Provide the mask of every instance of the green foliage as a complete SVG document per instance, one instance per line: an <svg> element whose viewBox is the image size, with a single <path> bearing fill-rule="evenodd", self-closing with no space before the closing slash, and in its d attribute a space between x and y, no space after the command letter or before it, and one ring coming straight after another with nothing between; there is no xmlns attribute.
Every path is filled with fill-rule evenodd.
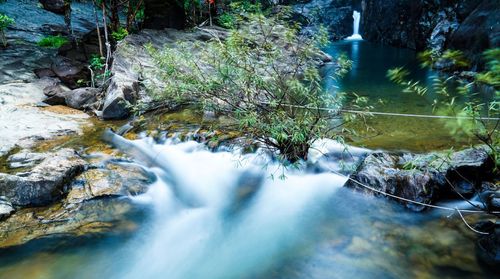
<svg viewBox="0 0 500 279"><path fill-rule="evenodd" d="M419 53L418 57L421 62L421 66L424 68L433 68L439 63L443 64L447 64L447 67L452 70L466 69L470 67L470 62L461 50L446 50L441 54L433 50L427 50Z"/></svg>
<svg viewBox="0 0 500 279"><path fill-rule="evenodd" d="M489 147L491 156L496 163L496 171L500 170L500 133L498 128L500 124L500 99L500 48L487 50L483 55L487 66L485 70L476 74L473 80L468 81L454 75L448 76L438 75L433 78L432 88L436 96L432 103L434 110L441 115L453 116L457 118L453 121L446 120L445 124L452 135L465 135L476 138ZM401 67L389 70L387 74L388 78L395 83L403 86L404 92L408 92L423 95L427 93L428 89L417 81L408 80L409 72ZM463 67L469 67L469 63L460 51L444 51L442 57L431 51L424 52L420 55L423 67L434 67L434 64L443 59L452 60L454 64ZM482 98L480 92L482 84L490 86L495 90L493 98Z"/></svg>
<svg viewBox="0 0 500 279"><path fill-rule="evenodd" d="M0 37L2 41L3 46L5 47L7 46L7 42L5 34L5 29L9 26L14 23L14 20L8 16L0 13Z"/></svg>
<svg viewBox="0 0 500 279"><path fill-rule="evenodd" d="M105 57L101 57L98 55L92 55L91 59L89 61L89 65L90 69L93 71L93 77L92 75L93 80L97 79L98 80L105 79L111 76L111 71L107 70L105 70L105 64L106 60Z"/></svg>
<svg viewBox="0 0 500 279"><path fill-rule="evenodd" d="M100 70L104 69L105 65L105 57L102 57L98 55L92 55L92 56L89 62L89 66L94 70Z"/></svg>
<svg viewBox="0 0 500 279"><path fill-rule="evenodd" d="M4 14L0 14L0 30L4 30L5 29L9 26L14 23L14 20L8 16Z"/></svg>
<svg viewBox="0 0 500 279"><path fill-rule="evenodd" d="M114 41L120 41L124 39L129 34L127 30L125 28L121 27L119 27L117 31L111 33L112 37L116 40Z"/></svg>
<svg viewBox="0 0 500 279"><path fill-rule="evenodd" d="M487 70L481 73L478 73L476 77L476 81L480 83L492 86L497 89L497 94L500 87L500 48L496 48L485 51L483 55L485 60L487 61L486 64Z"/></svg>
<svg viewBox="0 0 500 279"><path fill-rule="evenodd" d="M405 69L402 67L396 67L398 68L389 69L387 73L387 77L393 82L399 85L404 86L404 88L403 92L408 93L415 93L421 96L425 95L428 91L426 87L421 85L419 81L415 81L407 79L410 73Z"/></svg>
<svg viewBox="0 0 500 279"><path fill-rule="evenodd" d="M334 132L335 124L331 120L338 117L338 110L343 99L325 91L316 62L321 47L326 41L327 34L324 30L311 38L300 36L296 26L287 25L280 16L271 18L258 14L248 14L249 21L238 23L239 29L233 29L227 39L223 41L216 37L207 43L201 44L181 43L175 47L158 50L149 45L148 50L161 69L159 75L163 80L162 90L154 96L156 101L163 102L173 101L194 103L205 109L222 113L234 119L236 125L249 136L279 152L283 158L291 162L306 158L309 147L318 138L339 136ZM346 70L342 68L351 64L346 61L340 61L338 75Z"/></svg>
<svg viewBox="0 0 500 279"><path fill-rule="evenodd" d="M39 42L38 40L37 45L41 47L54 48L59 48L63 45L69 42L69 41L67 38L60 35L56 35L58 36L49 36L42 38Z"/></svg>
<svg viewBox="0 0 500 279"><path fill-rule="evenodd" d="M234 15L229 13L224 13L218 17L218 21L219 25L225 28L231 29L236 27L236 19Z"/></svg>

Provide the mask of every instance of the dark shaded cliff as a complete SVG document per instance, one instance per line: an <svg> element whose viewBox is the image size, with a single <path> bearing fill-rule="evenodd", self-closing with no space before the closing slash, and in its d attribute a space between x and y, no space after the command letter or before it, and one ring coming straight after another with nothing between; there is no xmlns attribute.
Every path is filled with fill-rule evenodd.
<svg viewBox="0 0 500 279"><path fill-rule="evenodd" d="M307 18L311 24L321 24L328 27L331 37L335 40L342 39L352 34L352 10L361 10L362 17L360 31L365 40L381 43L398 47L403 47L417 50L432 49L439 51L446 49L457 49L465 51L472 60L477 61L484 50L489 48L500 47L500 0L360 0L314 0L304 4L295 5L295 11Z"/></svg>

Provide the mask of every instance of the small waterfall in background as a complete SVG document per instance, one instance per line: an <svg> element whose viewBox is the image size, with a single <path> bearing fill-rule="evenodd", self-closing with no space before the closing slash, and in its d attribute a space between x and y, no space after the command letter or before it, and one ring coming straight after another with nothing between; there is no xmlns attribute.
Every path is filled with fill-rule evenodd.
<svg viewBox="0 0 500 279"><path fill-rule="evenodd" d="M360 13L357 11L353 11L353 34L345 39L348 40L363 40L362 36L359 33L360 17L361 19Z"/></svg>
<svg viewBox="0 0 500 279"><path fill-rule="evenodd" d="M153 205L154 215L148 229L116 256L122 262L121 273L115 274L116 278L167 278L175 279L202 278L236 278L259 277L259 274L279 264L279 260L306 240L308 235L313 238L313 228L321 220L322 210L335 193L347 181L346 177L331 173L328 169L342 170L338 160L324 159L324 154L333 151L336 155L345 148L340 144L327 140L310 152L308 163L316 166L315 171L282 169L264 150L246 155L242 150L211 152L203 144L192 141L182 142L167 140L165 144L158 144L150 138L132 141L108 132L108 140L143 166L146 171L157 178L146 194L133 198L138 202ZM281 174L287 175L285 179L278 178ZM360 149L351 152L367 152Z"/></svg>

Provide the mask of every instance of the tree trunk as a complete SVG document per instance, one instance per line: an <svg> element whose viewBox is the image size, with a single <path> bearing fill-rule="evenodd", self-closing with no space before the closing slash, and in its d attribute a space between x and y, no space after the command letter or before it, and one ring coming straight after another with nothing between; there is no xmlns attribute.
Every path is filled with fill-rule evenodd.
<svg viewBox="0 0 500 279"><path fill-rule="evenodd" d="M69 34L70 40L73 45L76 46L76 39L73 32L71 20L72 9L71 8L71 0L65 0L64 3L64 19L68 34Z"/></svg>
<svg viewBox="0 0 500 279"><path fill-rule="evenodd" d="M112 31L118 31L118 30L120 26L119 17L118 6L119 4L117 0L111 0L110 11L111 9L111 25Z"/></svg>

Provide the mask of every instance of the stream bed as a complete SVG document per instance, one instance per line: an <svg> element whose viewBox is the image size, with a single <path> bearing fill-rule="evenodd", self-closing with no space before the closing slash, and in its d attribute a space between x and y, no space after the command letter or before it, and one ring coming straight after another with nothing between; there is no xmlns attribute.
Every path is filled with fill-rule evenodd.
<svg viewBox="0 0 500 279"><path fill-rule="evenodd" d="M476 237L457 216L444 212L411 213L396 203L364 196L342 186L347 178L329 171L343 172L338 162L330 161L316 169L286 170L279 167L264 153L246 153L239 150L209 150L205 145L192 141L181 141L171 135L158 141L144 135L133 136L133 141L113 134L108 141L153 179L146 193L128 198L136 209L128 221L128 227L121 232L88 234L77 238L62 234L36 240L23 245L0 250L0 278L55 278L167 278L172 279L217 278L492 278L496 275L480 266L476 259L474 244ZM377 111L428 114L432 112L427 99L402 93L400 88L390 83L385 76L387 68L403 65L415 70L415 79L428 80L431 74L419 68L415 52L376 45L361 41L335 43L327 51L333 54L344 52L353 60L353 69L343 80L326 86L338 86L341 91L355 92L372 100L385 99L385 104L375 105ZM350 140L350 144L390 150L431 151L469 144L468 138L452 138L442 121L406 117L394 118L376 116L368 121L376 131L365 132L360 124L358 129L361 136ZM96 129L85 133L75 144L105 145L99 140L105 128L95 124ZM199 119L188 112L179 112L161 120L167 124L185 119L188 127ZM340 146L326 143L327 152L339 152ZM365 151L356 149L353 153L360 157ZM69 140L64 139L54 145L62 145ZM477 221L477 217L467 216L468 220Z"/></svg>

